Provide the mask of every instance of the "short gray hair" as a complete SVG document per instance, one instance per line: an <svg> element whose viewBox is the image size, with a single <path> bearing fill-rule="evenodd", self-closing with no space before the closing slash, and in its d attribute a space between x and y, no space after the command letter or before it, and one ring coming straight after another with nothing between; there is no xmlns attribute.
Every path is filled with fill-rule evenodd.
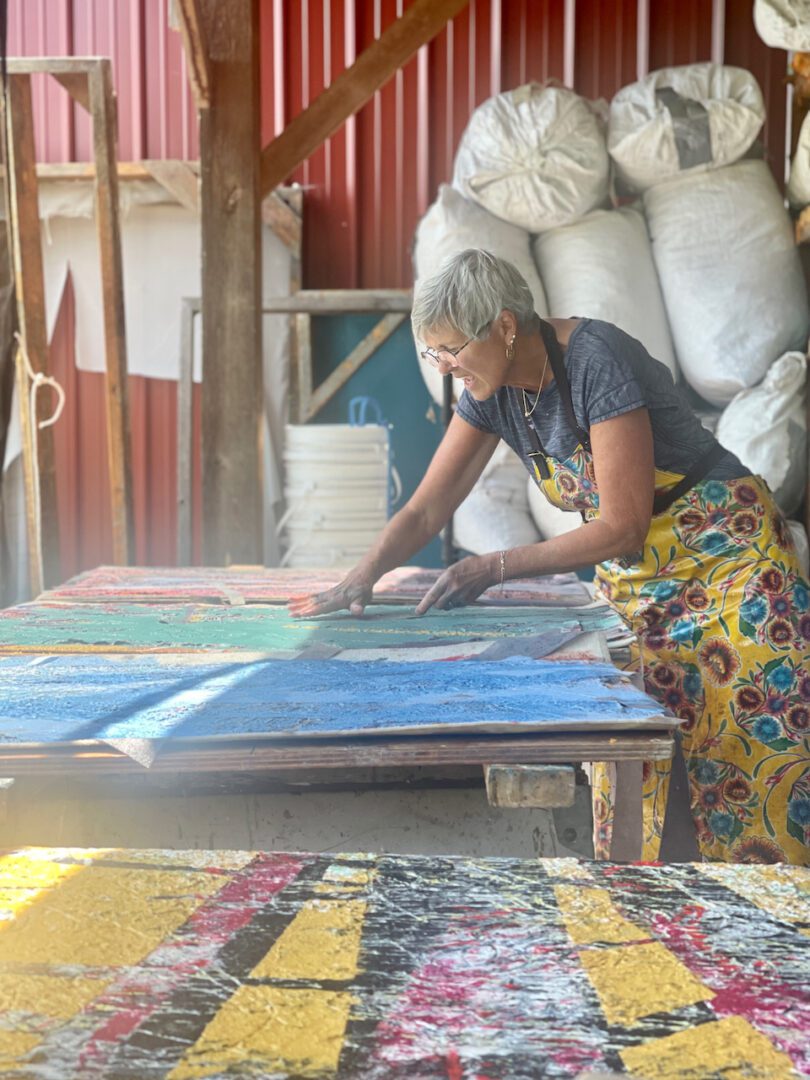
<svg viewBox="0 0 810 1080"><path fill-rule="evenodd" d="M424 332L444 327L453 328L466 337L482 339L486 336L492 323L504 309L511 311L517 319L519 330L526 331L532 327L534 320L534 300L527 282L513 264L485 250L470 248L451 256L443 262L438 272L418 285L414 299L411 318L414 337L421 342Z"/></svg>

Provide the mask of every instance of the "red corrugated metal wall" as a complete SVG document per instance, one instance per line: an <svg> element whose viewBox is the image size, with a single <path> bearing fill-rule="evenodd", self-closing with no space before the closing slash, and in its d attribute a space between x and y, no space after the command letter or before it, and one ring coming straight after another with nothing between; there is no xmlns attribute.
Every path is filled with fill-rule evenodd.
<svg viewBox="0 0 810 1080"><path fill-rule="evenodd" d="M784 176L787 54L767 48L754 33L750 0L471 0L470 6L412 60L370 102L303 165L294 178L307 187L304 278L309 287L393 287L411 284L410 242L417 222L442 182L450 179L455 146L473 108L493 93L528 81L557 78L589 97L610 97L619 87L658 67L712 59L749 68L763 87L769 115L763 141L776 178ZM10 0L9 55L106 55L112 57L119 102L120 158L127 161L144 157L195 158L198 154L197 125L178 34L169 29L167 0ZM261 0L263 142L268 141L367 47L408 5L408 0ZM101 377L75 371L70 347L72 311L69 295L61 312L53 348L54 367L69 391L69 406L56 431L64 574L110 559ZM174 553L174 385L133 377L131 387L138 561L171 563ZM36 120L39 152L43 161L85 160L89 155L89 127L58 86L36 87Z"/></svg>

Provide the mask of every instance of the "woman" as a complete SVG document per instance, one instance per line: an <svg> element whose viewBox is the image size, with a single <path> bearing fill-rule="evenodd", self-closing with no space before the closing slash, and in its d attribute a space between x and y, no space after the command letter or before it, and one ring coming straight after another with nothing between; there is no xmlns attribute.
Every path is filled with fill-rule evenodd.
<svg viewBox="0 0 810 1080"><path fill-rule="evenodd" d="M343 609L361 615L381 574L404 562L439 532L476 482L501 437L518 453L550 502L583 515L583 526L560 537L524 547L465 558L446 570L418 605L417 613L470 603L492 584L597 564L597 587L638 635L647 691L683 720L683 742L699 848L707 859L807 864L810 850L810 589L802 577L789 531L765 484L702 428L664 365L652 359L640 343L608 323L586 319L539 319L527 284L512 265L484 251L468 250L450 259L418 292L411 315L415 337L426 344L423 356L464 383L457 410L420 486L403 509L388 524L368 554L335 589L292 603L293 615L308 616ZM656 857L670 772L667 765L645 768L645 858ZM596 820L609 818L609 795L603 768L597 787Z"/></svg>

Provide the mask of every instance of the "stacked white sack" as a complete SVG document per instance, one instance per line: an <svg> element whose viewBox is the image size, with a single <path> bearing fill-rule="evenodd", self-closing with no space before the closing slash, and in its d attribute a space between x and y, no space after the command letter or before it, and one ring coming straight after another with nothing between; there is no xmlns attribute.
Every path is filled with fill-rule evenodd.
<svg viewBox="0 0 810 1080"><path fill-rule="evenodd" d="M529 509L533 520L543 540L552 539L571 531L582 524L582 519L579 513L562 510L550 502L542 492L533 478L529 476L527 486Z"/></svg>
<svg viewBox="0 0 810 1080"><path fill-rule="evenodd" d="M423 280L434 275L447 258L469 248L483 248L512 263L525 278L534 298L536 312L544 317L548 312L544 289L532 260L528 235L525 231L499 220L479 206L470 202L448 185L442 185L435 202L420 221L416 233L414 251L414 271L417 289ZM443 400L443 376L431 365L418 356L422 375L434 400L440 404Z"/></svg>
<svg viewBox="0 0 810 1080"><path fill-rule="evenodd" d="M724 411L717 427L716 437L723 446L732 451L751 472L764 478L783 512L788 516L798 509L804 494L806 475L807 437L804 395L807 368L805 356L800 352L788 352L775 362L760 385L740 393Z"/></svg>
<svg viewBox="0 0 810 1080"><path fill-rule="evenodd" d="M632 206L615 211L595 210L576 223L542 233L533 242L534 257L547 294L550 310L560 316L581 316L602 319L612 323L640 341L652 356L666 364L676 378L677 365L665 308L656 273L643 214Z"/></svg>
<svg viewBox="0 0 810 1080"><path fill-rule="evenodd" d="M746 161L713 172L681 178L646 190L644 204L653 252L681 372L698 394L716 407L727 405L738 393L757 384L782 352L803 348L808 336L808 301L790 221L768 166L759 161Z"/></svg>
<svg viewBox="0 0 810 1080"><path fill-rule="evenodd" d="M765 108L759 84L751 73L740 68L704 63L658 70L640 81L621 88L610 104L608 148L620 180L629 190L640 191L677 177L719 168L737 162L749 150L765 120Z"/></svg>
<svg viewBox="0 0 810 1080"><path fill-rule="evenodd" d="M754 23L760 38L770 47L803 52L810 51L810 0L754 0Z"/></svg>
<svg viewBox="0 0 810 1080"><path fill-rule="evenodd" d="M810 203L810 112L803 120L795 153L791 163L791 167L787 193L789 201L794 207L802 208Z"/></svg>
<svg viewBox="0 0 810 1080"><path fill-rule="evenodd" d="M526 487L526 470L519 458L506 443L501 442L469 495L456 511L453 520L454 545L474 554L480 554L535 543L540 538L530 515Z"/></svg>
<svg viewBox="0 0 810 1080"><path fill-rule="evenodd" d="M608 200L609 162L602 123L586 100L563 87L546 87L532 83L490 98L474 111L463 134L456 154L453 185L497 217L533 233L569 223Z"/></svg>

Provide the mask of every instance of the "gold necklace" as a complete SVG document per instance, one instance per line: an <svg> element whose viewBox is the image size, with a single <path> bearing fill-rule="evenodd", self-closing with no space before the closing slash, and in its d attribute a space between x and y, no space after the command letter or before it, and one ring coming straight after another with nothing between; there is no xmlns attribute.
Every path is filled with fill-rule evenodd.
<svg viewBox="0 0 810 1080"><path fill-rule="evenodd" d="M545 361L541 376L540 385L534 402L530 410L528 407L528 399L525 389L522 388L524 415L525 418L530 418L535 410L542 392L543 387L543 383L547 368L549 356L547 351Z"/></svg>

